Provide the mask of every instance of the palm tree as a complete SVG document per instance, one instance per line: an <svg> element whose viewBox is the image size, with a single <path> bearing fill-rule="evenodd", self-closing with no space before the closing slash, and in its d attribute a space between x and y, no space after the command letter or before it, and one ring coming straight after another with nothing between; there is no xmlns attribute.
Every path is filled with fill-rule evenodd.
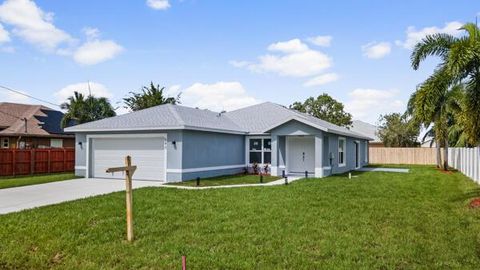
<svg viewBox="0 0 480 270"><path fill-rule="evenodd" d="M158 85L154 85L152 81L149 87L143 86L140 93L130 92L131 96L124 98L125 108L132 110L130 111L135 111L152 107L164 104L175 104L180 103L180 93L175 97L167 97L164 93L165 87L161 87Z"/></svg>
<svg viewBox="0 0 480 270"><path fill-rule="evenodd" d="M441 61L431 77L427 80L429 85L426 86L434 93L438 93L444 91L449 87L457 84L461 82L465 84L465 102L463 106L465 117L469 120L464 122L464 139L471 145L476 145L480 143L480 32L478 26L472 23L468 23L459 29L466 32L465 36L457 37L447 34L439 34L429 35L416 45L412 53L411 58L412 67L417 70L421 62L429 56L436 56L440 57Z"/></svg>
<svg viewBox="0 0 480 270"><path fill-rule="evenodd" d="M97 98L91 95L86 98L83 94L75 91L73 96L69 97L67 102L60 105L62 109L66 110L66 112L61 120L61 124L64 129L67 126L72 123L79 124L99 120L107 117L111 117L116 115L114 109L106 98L102 97Z"/></svg>

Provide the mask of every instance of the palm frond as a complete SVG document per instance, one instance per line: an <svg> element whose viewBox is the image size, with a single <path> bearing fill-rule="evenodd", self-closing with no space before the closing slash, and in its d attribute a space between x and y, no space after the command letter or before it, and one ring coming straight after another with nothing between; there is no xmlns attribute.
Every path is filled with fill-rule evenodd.
<svg viewBox="0 0 480 270"><path fill-rule="evenodd" d="M413 69L418 69L421 62L429 56L438 56L442 58L446 58L451 46L456 43L457 38L451 35L443 33L436 33L438 34L428 35L424 38L418 43L416 45L413 50L410 58Z"/></svg>

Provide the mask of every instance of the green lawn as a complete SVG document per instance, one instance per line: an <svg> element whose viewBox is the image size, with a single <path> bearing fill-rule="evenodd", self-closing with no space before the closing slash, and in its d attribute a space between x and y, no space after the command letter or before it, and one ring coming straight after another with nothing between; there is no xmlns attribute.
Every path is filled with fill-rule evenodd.
<svg viewBox="0 0 480 270"><path fill-rule="evenodd" d="M31 175L26 176L8 177L0 177L0 189L23 186L39 184L51 182L66 180L77 178L73 173L54 173L56 174L35 175L31 176Z"/></svg>
<svg viewBox="0 0 480 270"><path fill-rule="evenodd" d="M43 269L48 268L71 269L181 269L181 255L186 255L188 269L426 269L480 269L480 210L468 208L469 197L480 196L479 187L459 173L446 174L429 167L412 167L411 174L372 172L362 173L350 180L345 176L297 181L287 186L257 187L205 190L183 190L167 188L145 188L134 191L135 243L125 243L124 192L0 216L0 269Z"/></svg>
<svg viewBox="0 0 480 270"><path fill-rule="evenodd" d="M216 177L201 179L200 182L200 186L213 186L226 185L249 184L260 184L260 175L241 175L236 175ZM196 186L196 180L187 181L178 183L173 183L170 185L185 186ZM280 179L282 177L272 176L263 176L263 183L266 183Z"/></svg>

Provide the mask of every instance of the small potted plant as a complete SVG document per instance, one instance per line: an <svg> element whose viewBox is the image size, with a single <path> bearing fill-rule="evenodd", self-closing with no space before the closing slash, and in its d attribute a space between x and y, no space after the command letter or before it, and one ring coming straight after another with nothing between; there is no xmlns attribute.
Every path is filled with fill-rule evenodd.
<svg viewBox="0 0 480 270"><path fill-rule="evenodd" d="M259 173L259 164L256 162L255 161L252 165L253 174L255 174L255 175Z"/></svg>
<svg viewBox="0 0 480 270"><path fill-rule="evenodd" d="M265 175L268 175L269 173L269 163L265 163L267 164L264 164L263 169Z"/></svg>

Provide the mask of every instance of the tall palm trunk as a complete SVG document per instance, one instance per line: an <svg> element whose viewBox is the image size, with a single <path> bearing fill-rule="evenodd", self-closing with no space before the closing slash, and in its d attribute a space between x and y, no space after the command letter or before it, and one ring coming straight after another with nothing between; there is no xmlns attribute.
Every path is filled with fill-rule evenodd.
<svg viewBox="0 0 480 270"><path fill-rule="evenodd" d="M437 149L436 154L437 152L436 158L437 164L437 168L441 168L442 164L441 159L441 153L440 140L436 139L436 151Z"/></svg>
<svg viewBox="0 0 480 270"><path fill-rule="evenodd" d="M444 158L443 165L443 169L446 171L448 171L448 166L449 168L448 161L448 148L449 146L448 139L445 139L444 147L444 151L443 160Z"/></svg>

